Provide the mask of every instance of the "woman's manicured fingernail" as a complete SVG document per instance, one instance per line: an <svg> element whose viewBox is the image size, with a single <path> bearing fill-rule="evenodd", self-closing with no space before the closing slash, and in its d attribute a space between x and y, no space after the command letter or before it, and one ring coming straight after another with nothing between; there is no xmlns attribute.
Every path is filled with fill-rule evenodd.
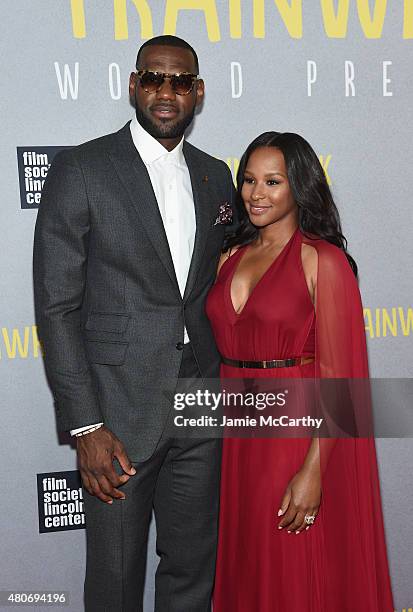
<svg viewBox="0 0 413 612"><path fill-rule="evenodd" d="M291 531L286 531L289 533L291 533Z"/></svg>
<svg viewBox="0 0 413 612"><path fill-rule="evenodd" d="M304 529L308 530L310 527L311 526L308 526Z"/></svg>
<svg viewBox="0 0 413 612"><path fill-rule="evenodd" d="M299 534L300 532L298 529L296 532L295 530L295 534Z"/></svg>
<svg viewBox="0 0 413 612"><path fill-rule="evenodd" d="M282 509L279 509L278 512L278 516L281 516L283 513Z"/></svg>
<svg viewBox="0 0 413 612"><path fill-rule="evenodd" d="M282 529L283 527L279 525L278 528L278 529Z"/></svg>

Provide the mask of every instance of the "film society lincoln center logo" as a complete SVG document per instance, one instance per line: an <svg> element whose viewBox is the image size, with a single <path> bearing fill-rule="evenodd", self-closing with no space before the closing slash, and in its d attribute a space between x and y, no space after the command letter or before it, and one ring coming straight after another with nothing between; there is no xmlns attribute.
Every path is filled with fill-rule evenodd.
<svg viewBox="0 0 413 612"><path fill-rule="evenodd" d="M83 498L83 494L79 471L74 470L70 471L66 471L37 474L38 509L39 519L39 532L43 533L68 530L81 529L85 528L85 522Z"/></svg>
<svg viewBox="0 0 413 612"><path fill-rule="evenodd" d="M19 178L21 203L21 209L37 209L40 203L41 191L51 163L58 152L64 149L72 148L69 146L36 146L32 147L17 147L17 154Z"/></svg>

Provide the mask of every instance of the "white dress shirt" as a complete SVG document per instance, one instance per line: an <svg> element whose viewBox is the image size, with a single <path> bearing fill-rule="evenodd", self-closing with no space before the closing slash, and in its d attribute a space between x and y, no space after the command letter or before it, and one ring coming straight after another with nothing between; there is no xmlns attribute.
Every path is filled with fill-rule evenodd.
<svg viewBox="0 0 413 612"><path fill-rule="evenodd" d="M183 296L186 284L193 251L196 227L195 213L191 182L188 168L183 153L184 136L174 149L169 151L141 127L135 115L130 124L130 129L133 142L148 171L159 208L170 250L181 295ZM71 435L75 435L96 425L92 424L87 426L75 429L70 431ZM184 326L184 343L189 342L189 337L186 328Z"/></svg>

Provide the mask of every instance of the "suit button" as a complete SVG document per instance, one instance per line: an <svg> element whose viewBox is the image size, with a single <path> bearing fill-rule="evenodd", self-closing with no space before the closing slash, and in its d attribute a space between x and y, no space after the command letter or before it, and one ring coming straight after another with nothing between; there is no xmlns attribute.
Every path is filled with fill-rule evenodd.
<svg viewBox="0 0 413 612"><path fill-rule="evenodd" d="M178 342L176 345L176 349L179 350L183 350L184 346L184 343L182 342Z"/></svg>

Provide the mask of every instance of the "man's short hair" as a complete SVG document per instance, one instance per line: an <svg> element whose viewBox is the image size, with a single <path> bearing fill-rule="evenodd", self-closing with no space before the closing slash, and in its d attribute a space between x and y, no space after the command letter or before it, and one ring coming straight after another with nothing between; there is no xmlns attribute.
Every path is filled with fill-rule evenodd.
<svg viewBox="0 0 413 612"><path fill-rule="evenodd" d="M165 46L176 47L185 49L189 50L192 54L194 58L196 70L197 75L199 72L199 64L197 55L195 51L191 45L184 40L178 37L171 35L161 35L150 39L143 44L140 48L137 55L136 63L136 67L138 70L140 57L142 52L146 47L153 46Z"/></svg>

